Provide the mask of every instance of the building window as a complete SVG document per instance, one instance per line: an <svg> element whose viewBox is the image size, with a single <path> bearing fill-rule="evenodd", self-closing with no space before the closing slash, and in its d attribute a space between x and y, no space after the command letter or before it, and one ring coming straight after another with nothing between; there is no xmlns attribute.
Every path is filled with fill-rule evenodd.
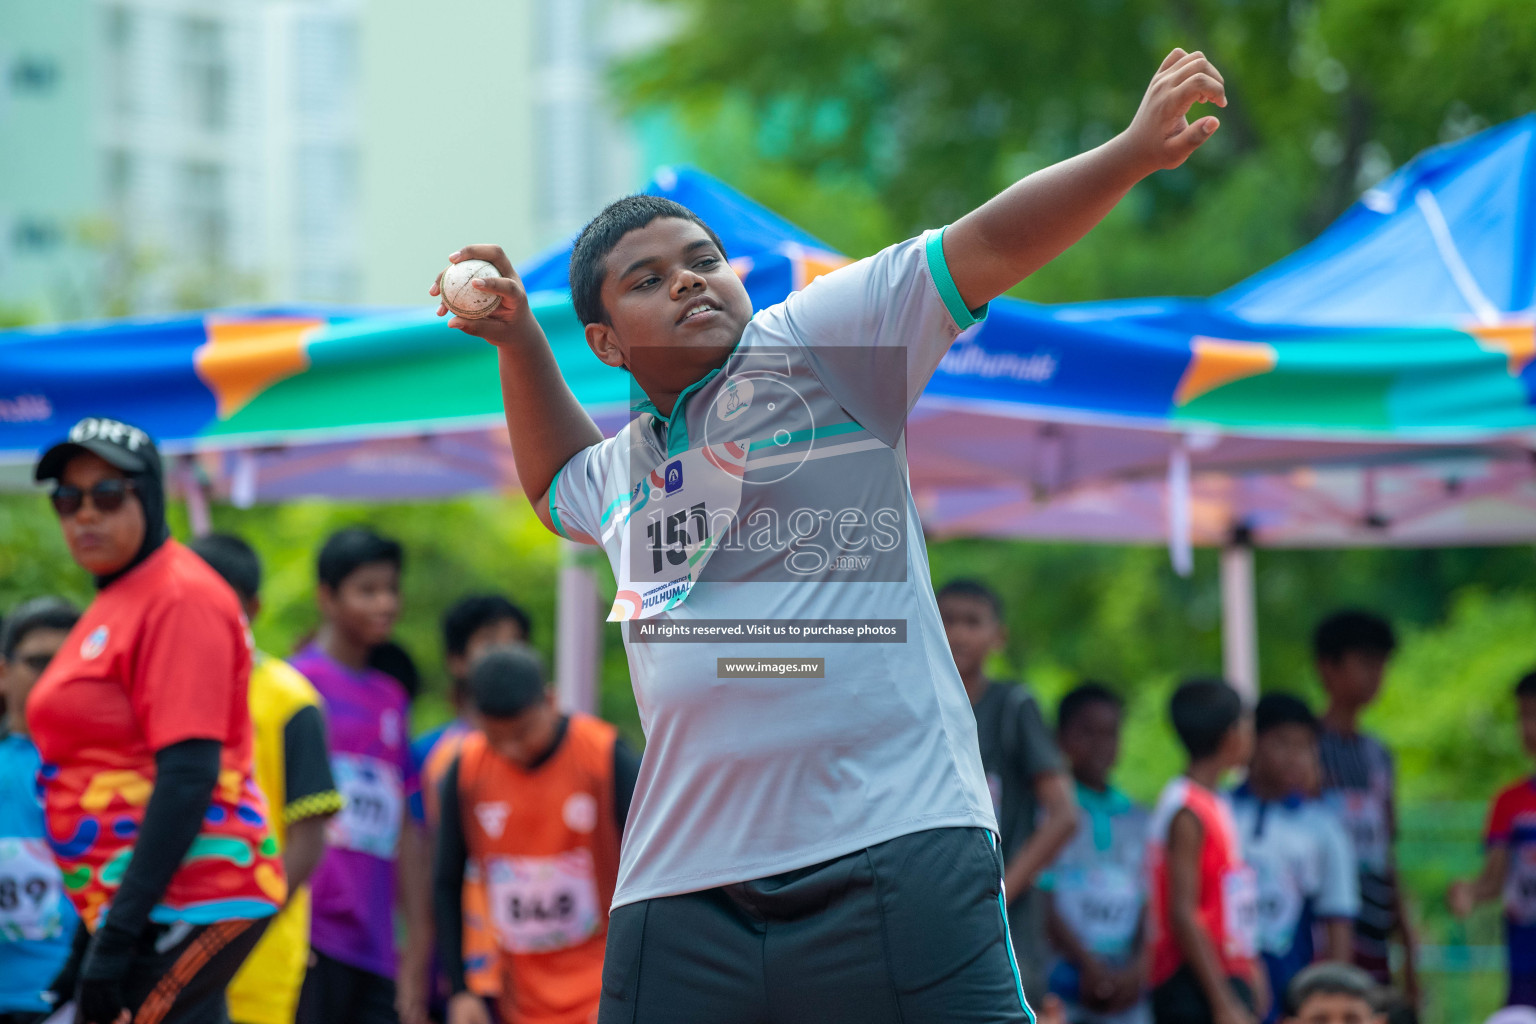
<svg viewBox="0 0 1536 1024"><path fill-rule="evenodd" d="M52 57L25 55L14 60L10 68L10 82L13 93L17 95L43 95L53 90L57 84L60 74L57 62Z"/></svg>
<svg viewBox="0 0 1536 1024"><path fill-rule="evenodd" d="M132 56L137 30L135 11L119 6L106 8L104 22L106 78L112 113L121 116L131 116L137 110L135 80L132 72Z"/></svg>
<svg viewBox="0 0 1536 1024"><path fill-rule="evenodd" d="M226 177L223 168L210 163L192 162L182 167L180 195L183 230L189 252L196 261L221 266L225 261L229 232L229 218L226 195Z"/></svg>
<svg viewBox="0 0 1536 1024"><path fill-rule="evenodd" d="M204 18L185 18L181 24L181 53L183 92L188 104L188 118L191 126L204 131L221 132L228 124L229 90L229 71L224 28L220 23Z"/></svg>
<svg viewBox="0 0 1536 1024"><path fill-rule="evenodd" d="M62 232L56 223L38 218L22 218L15 223L12 230L12 244L15 251L29 253L42 253L58 246L62 239Z"/></svg>

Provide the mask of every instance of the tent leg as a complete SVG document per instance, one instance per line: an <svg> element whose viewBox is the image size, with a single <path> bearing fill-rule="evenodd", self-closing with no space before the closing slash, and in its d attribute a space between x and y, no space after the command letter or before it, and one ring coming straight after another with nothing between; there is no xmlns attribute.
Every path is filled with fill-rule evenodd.
<svg viewBox="0 0 1536 1024"><path fill-rule="evenodd" d="M581 546L562 540L556 616L556 672L558 695L561 706L568 710L596 714L598 710L597 675L600 625L597 610L597 592L595 572L579 558Z"/></svg>
<svg viewBox="0 0 1536 1024"><path fill-rule="evenodd" d="M192 458L188 457L180 466L180 482L184 492L190 528L194 537L205 537L212 531L211 513L207 494Z"/></svg>
<svg viewBox="0 0 1536 1024"><path fill-rule="evenodd" d="M1238 540L1221 550L1220 573L1222 604L1222 640L1224 675L1250 705L1257 701L1259 686L1255 589L1254 550L1251 544Z"/></svg>

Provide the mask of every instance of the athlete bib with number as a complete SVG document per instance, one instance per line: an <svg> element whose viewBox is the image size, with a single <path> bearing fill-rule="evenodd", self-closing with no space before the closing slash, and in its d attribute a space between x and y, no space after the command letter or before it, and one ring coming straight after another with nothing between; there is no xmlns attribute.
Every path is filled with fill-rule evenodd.
<svg viewBox="0 0 1536 1024"><path fill-rule="evenodd" d="M722 535L728 530L739 509L749 441L741 440L698 447L658 465L626 496L612 514L606 530L621 530L618 591L607 621L647 618L676 607L685 601Z"/></svg>
<svg viewBox="0 0 1536 1024"><path fill-rule="evenodd" d="M1389 860L1390 838L1388 828L1385 801L1374 792L1361 790L1340 791L1341 815L1352 840L1357 860L1362 864L1375 870L1384 870Z"/></svg>
<svg viewBox="0 0 1536 1024"><path fill-rule="evenodd" d="M1505 914L1512 922L1522 925L1536 924L1536 845L1525 843L1510 847L1510 859L1503 894Z"/></svg>
<svg viewBox="0 0 1536 1024"><path fill-rule="evenodd" d="M327 837L329 845L391 860L395 857L403 816L404 788L400 770L394 765L366 756L337 752L332 754L331 763L337 789L345 798L344 808L327 823Z"/></svg>
<svg viewBox="0 0 1536 1024"><path fill-rule="evenodd" d="M1057 910L1065 922L1091 952L1099 955L1118 956L1128 951L1134 942L1143 902L1142 890L1135 876L1121 865L1099 864L1087 868L1058 871L1053 890Z"/></svg>
<svg viewBox="0 0 1536 1024"><path fill-rule="evenodd" d="M60 872L46 843L40 839L0 838L0 941L39 941L57 939L62 933L61 900L63 896Z"/></svg>
<svg viewBox="0 0 1536 1024"><path fill-rule="evenodd" d="M548 857L497 857L489 860L486 871L492 920L503 948L512 953L538 953L575 947L595 935L601 924L592 853L584 848Z"/></svg>
<svg viewBox="0 0 1536 1024"><path fill-rule="evenodd" d="M1262 950L1277 955L1282 955L1290 949L1295 939L1297 927L1304 907L1303 893L1290 872L1270 866L1259 868L1257 872L1258 911L1257 915L1258 937Z"/></svg>
<svg viewBox="0 0 1536 1024"><path fill-rule="evenodd" d="M1256 954L1259 919L1259 891L1256 873L1246 866L1225 871L1222 878L1223 922L1228 955L1240 958L1251 958Z"/></svg>

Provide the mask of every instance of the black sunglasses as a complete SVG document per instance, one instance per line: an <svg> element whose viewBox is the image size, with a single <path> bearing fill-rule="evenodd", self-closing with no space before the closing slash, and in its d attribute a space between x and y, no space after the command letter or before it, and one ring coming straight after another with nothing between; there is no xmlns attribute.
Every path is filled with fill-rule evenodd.
<svg viewBox="0 0 1536 1024"><path fill-rule="evenodd" d="M100 512L111 513L121 508L134 485L132 481L120 477L100 481L87 490L71 485L61 484L50 494L50 499L57 514L61 517L72 516L80 510L87 496L94 507Z"/></svg>

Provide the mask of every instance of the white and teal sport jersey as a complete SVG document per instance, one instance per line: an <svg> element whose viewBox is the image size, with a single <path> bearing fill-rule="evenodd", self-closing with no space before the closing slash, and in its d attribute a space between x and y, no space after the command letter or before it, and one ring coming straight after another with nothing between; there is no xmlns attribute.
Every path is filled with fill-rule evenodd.
<svg viewBox="0 0 1536 1024"><path fill-rule="evenodd" d="M933 231L827 275L753 318L727 362L684 391L668 418L646 403L619 434L573 456L550 487L551 517L563 535L604 547L620 585L613 618L627 619L625 642L647 744L627 826L614 905L756 879L818 863L908 833L940 827L997 827L978 753L974 719L949 651L932 590L924 541L907 480L904 419L955 337L980 318L964 307L944 260L941 231ZM698 642L668 642L635 632L688 626ZM792 659L803 671L783 676L756 659ZM835 622L853 634L805 632ZM877 642L852 642L862 624Z"/></svg>
<svg viewBox="0 0 1536 1024"><path fill-rule="evenodd" d="M1149 814L1113 786L1100 793L1078 783L1075 791L1083 814L1076 833L1038 883L1040 888L1050 892L1059 918L1091 953L1112 964L1128 962L1140 941L1142 917L1148 896L1144 860L1148 839Z"/></svg>

